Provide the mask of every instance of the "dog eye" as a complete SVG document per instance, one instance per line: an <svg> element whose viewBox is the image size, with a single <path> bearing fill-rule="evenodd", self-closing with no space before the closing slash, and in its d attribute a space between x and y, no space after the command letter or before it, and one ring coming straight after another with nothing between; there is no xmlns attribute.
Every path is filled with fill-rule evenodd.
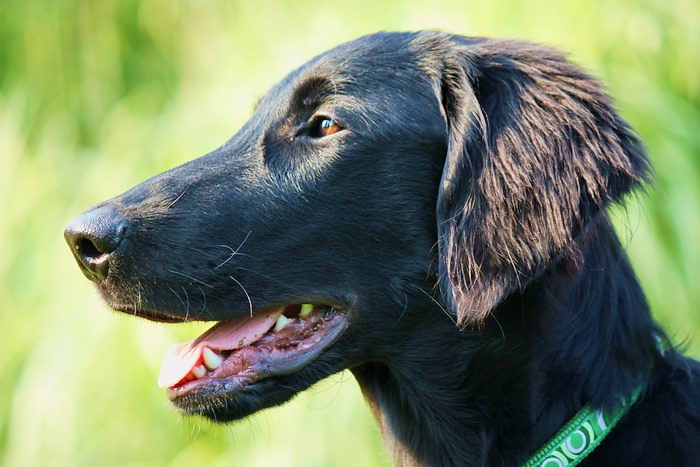
<svg viewBox="0 0 700 467"><path fill-rule="evenodd" d="M342 128L336 121L328 117L323 116L315 119L312 123L310 131L310 136L318 138L328 136L341 130Z"/></svg>

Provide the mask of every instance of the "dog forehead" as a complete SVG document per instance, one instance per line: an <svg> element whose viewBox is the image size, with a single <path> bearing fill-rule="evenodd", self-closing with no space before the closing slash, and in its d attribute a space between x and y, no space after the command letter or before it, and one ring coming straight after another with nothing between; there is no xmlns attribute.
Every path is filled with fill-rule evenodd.
<svg viewBox="0 0 700 467"><path fill-rule="evenodd" d="M340 45L322 54L308 62L299 75L297 82L316 77L327 77L333 80L338 88L348 94L371 91L376 86L387 85L385 92L420 78L422 73L418 51L411 46L415 34L403 33L382 33L363 37Z"/></svg>
<svg viewBox="0 0 700 467"><path fill-rule="evenodd" d="M415 47L419 33L376 33L341 44L315 57L291 72L275 85L261 101L267 103L275 102L278 106L283 101L291 100L295 95L321 90L333 95L353 96L359 98L378 93L384 95L399 94L409 86L413 88L425 82L424 65L420 57L424 52Z"/></svg>

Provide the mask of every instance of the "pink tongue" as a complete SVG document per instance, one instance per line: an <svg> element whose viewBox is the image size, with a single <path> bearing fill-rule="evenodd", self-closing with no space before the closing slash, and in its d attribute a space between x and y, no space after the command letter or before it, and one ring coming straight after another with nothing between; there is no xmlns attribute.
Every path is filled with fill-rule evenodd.
<svg viewBox="0 0 700 467"><path fill-rule="evenodd" d="M254 314L252 318L247 317L218 323L192 342L174 344L170 346L163 361L158 379L158 387L173 387L184 379L195 366L202 362L202 352L205 347L220 351L237 349L253 343L262 337L274 324L285 307L281 307Z"/></svg>

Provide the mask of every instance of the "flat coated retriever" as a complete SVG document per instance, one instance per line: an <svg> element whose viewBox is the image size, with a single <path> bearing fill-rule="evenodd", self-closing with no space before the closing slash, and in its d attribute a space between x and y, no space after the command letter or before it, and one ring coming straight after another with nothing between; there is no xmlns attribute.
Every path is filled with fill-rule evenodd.
<svg viewBox="0 0 700 467"><path fill-rule="evenodd" d="M112 308L157 321L207 320L220 322L194 341L171 347L159 378L177 409L221 421L232 421L287 401L321 379L347 368L354 373L398 463L440 466L517 465L529 458L584 406L607 413L625 402L629 411L583 462L587 465L700 466L700 364L680 355L651 317L646 300L607 216L605 208L649 180L650 167L642 145L595 80L551 49L520 42L421 32L375 34L341 45L293 71L262 98L249 121L223 146L200 158L156 176L81 215L66 228L66 238L81 268ZM581 439L573 438L569 454L581 449ZM583 443L600 441L592 431Z"/></svg>

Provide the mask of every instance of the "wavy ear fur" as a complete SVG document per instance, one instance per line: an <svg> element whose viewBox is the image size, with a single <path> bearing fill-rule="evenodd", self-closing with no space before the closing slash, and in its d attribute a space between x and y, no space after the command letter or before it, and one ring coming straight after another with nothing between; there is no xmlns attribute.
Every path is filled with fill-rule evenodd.
<svg viewBox="0 0 700 467"><path fill-rule="evenodd" d="M553 50L520 42L451 37L442 66L440 82L442 105L447 123L448 147L437 204L440 288L445 300L456 313L460 325L481 324L494 307L513 291L523 288L562 255L575 253L576 237L610 202L614 202L647 179L649 167L642 145L630 128L617 114L598 82Z"/></svg>

